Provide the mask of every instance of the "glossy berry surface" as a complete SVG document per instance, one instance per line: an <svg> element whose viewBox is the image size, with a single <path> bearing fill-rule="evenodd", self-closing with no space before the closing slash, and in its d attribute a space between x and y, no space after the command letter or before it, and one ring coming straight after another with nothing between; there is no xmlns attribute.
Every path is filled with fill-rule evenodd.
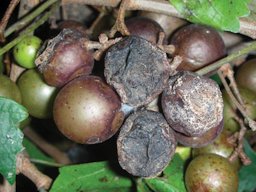
<svg viewBox="0 0 256 192"><path fill-rule="evenodd" d="M218 32L214 29L204 26L195 24L191 24L183 27L178 30L172 37L170 43L175 46L175 51L174 55L180 55L183 59L182 63L178 67L179 70L185 70L194 71L215 61L225 56L226 52L225 46L223 41L221 37Z"/></svg>
<svg viewBox="0 0 256 192"><path fill-rule="evenodd" d="M121 104L120 100L116 93L105 83L98 77L94 76L80 76L70 82L62 88L58 94L54 103L53 116L58 129L68 138L78 143L89 144L100 143L108 139L115 134L122 124L123 118L123 114L120 110Z"/></svg>
<svg viewBox="0 0 256 192"><path fill-rule="evenodd" d="M238 175L236 170L229 161L225 158L215 154L206 154L204 155L200 155L191 161L187 168L185 175L185 184L188 192L234 192L238 191Z"/></svg>
<svg viewBox="0 0 256 192"><path fill-rule="evenodd" d="M21 66L28 69L34 68L36 67L35 62L36 56L38 51L41 46L42 42L41 39L35 36L28 36L23 39L14 47L13 51L13 55L16 62Z"/></svg>
<svg viewBox="0 0 256 192"><path fill-rule="evenodd" d="M30 70L25 71L20 77L17 82L17 84L21 92L22 98L22 104L27 108L30 115L37 118L42 119L49 118L53 115L52 114L53 103L58 90L54 87L47 85L44 81L42 76L38 71L34 69L30 69Z"/></svg>
<svg viewBox="0 0 256 192"><path fill-rule="evenodd" d="M196 148L192 149L192 153L193 157L204 154L216 154L226 158L229 158L234 151L235 150L235 146L231 144L228 140L231 135L230 133L225 130L224 130L217 138L214 142L206 146L200 148ZM232 162L235 168L239 169L240 165L239 159L237 157L234 162Z"/></svg>
<svg viewBox="0 0 256 192"><path fill-rule="evenodd" d="M235 79L236 77L236 81L239 85L251 90L255 93L256 93L256 59L252 59L247 61L240 66L236 72Z"/></svg>
<svg viewBox="0 0 256 192"><path fill-rule="evenodd" d="M128 29L131 35L133 35L141 37L145 39L154 44L156 44L158 40L160 31L161 32L164 32L161 26L156 22L155 21L148 18L142 17L134 17L129 19L125 22Z"/></svg>

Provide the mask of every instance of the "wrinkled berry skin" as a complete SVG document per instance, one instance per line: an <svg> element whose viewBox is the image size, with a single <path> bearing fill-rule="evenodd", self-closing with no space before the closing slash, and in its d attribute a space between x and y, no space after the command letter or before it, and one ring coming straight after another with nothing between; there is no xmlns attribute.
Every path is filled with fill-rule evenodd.
<svg viewBox="0 0 256 192"><path fill-rule="evenodd" d="M185 70L194 71L215 61L225 56L226 50L224 42L218 32L212 28L196 24L190 24L179 29L172 37L170 43L175 46L175 51L174 55L180 55L183 59L182 63L178 67L179 70Z"/></svg>
<svg viewBox="0 0 256 192"><path fill-rule="evenodd" d="M120 97L122 102L134 107L139 107L149 103L159 96L165 87L166 87L171 70L167 57L166 53L148 41L138 36L129 36L120 41L114 45L106 51L105 62L104 75L108 83L115 88Z"/></svg>
<svg viewBox="0 0 256 192"><path fill-rule="evenodd" d="M208 131L212 128L217 127L223 119L223 103L222 94L219 87L216 82L206 77L200 76L195 73L187 71L179 72L175 75L169 78L169 84L163 93L161 101L162 106L165 117L172 128L176 131L188 136L200 136Z"/></svg>
<svg viewBox="0 0 256 192"><path fill-rule="evenodd" d="M100 143L108 139L114 135L120 127L123 121L124 115L120 110L121 106L120 100L116 93L100 78L95 76L81 76L71 81L62 88L55 99L53 110L53 114L54 120L59 130L68 138L78 143L87 144L91 144Z"/></svg>
<svg viewBox="0 0 256 192"><path fill-rule="evenodd" d="M122 127L121 127L117 142L118 156L118 160L121 167L131 174L135 176L144 177L154 177L160 174L163 170L169 163L173 155L174 155L177 143L174 135L172 130L161 113L153 111L147 110L140 110L130 115L126 120Z"/></svg>
<svg viewBox="0 0 256 192"><path fill-rule="evenodd" d="M217 138L222 132L224 126L223 125L223 119L218 126L212 128L205 133L200 136L188 136L179 132L175 131L174 131L176 139L177 139L178 143L182 144L184 146L195 148L201 148L206 146L210 144L216 140Z"/></svg>
<svg viewBox="0 0 256 192"><path fill-rule="evenodd" d="M48 41L46 47L43 51L41 50L39 55L36 60L36 65L39 66L39 69L43 76L47 84L52 85L50 86L60 87L64 85L71 80L81 75L87 75L91 73L94 65L94 61L92 52L87 50L83 45L85 38L84 34L75 29L63 29L56 37Z"/></svg>

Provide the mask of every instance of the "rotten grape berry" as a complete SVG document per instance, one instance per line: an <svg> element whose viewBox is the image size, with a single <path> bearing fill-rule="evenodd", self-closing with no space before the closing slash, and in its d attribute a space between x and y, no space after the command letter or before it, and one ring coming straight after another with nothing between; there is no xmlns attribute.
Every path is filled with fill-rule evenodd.
<svg viewBox="0 0 256 192"><path fill-rule="evenodd" d="M172 157L175 151L176 147L176 140L172 130L161 113L147 110L143 110L141 111L137 111L128 117L122 127L117 140L118 158L121 167L131 174L135 176L146 177L153 177L159 175L168 164Z"/></svg>

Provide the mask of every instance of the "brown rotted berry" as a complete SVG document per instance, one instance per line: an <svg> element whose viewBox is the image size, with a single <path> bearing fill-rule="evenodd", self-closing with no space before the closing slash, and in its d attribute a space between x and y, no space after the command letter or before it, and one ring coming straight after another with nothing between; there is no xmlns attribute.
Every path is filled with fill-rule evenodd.
<svg viewBox="0 0 256 192"><path fill-rule="evenodd" d="M172 130L169 126L164 117L161 113L147 110L142 110L134 113L129 116L121 128L118 138L117 142L118 158L119 163L121 167L131 174L135 176L146 177L152 177L156 176L161 173L168 164L172 157L175 151L176 147L176 140Z"/></svg>
<svg viewBox="0 0 256 192"><path fill-rule="evenodd" d="M218 126L212 128L205 133L200 136L188 136L182 133L175 131L174 131L177 142L183 145L184 146L186 146L194 148L201 148L210 144L213 143L222 132L223 128L223 119Z"/></svg>
<svg viewBox="0 0 256 192"><path fill-rule="evenodd" d="M125 103L135 107L141 106L147 104L155 99L163 90L167 84L168 78L170 73L170 69L168 61L166 54L161 50L144 39L137 36L130 36L117 43L108 50L105 57L105 63L104 74L108 83L114 87L120 96L123 103Z"/></svg>
<svg viewBox="0 0 256 192"><path fill-rule="evenodd" d="M40 54L36 60L36 65L39 66L39 69L43 76L47 84L52 85L50 86L60 87L64 85L71 80L81 75L87 75L91 73L93 68L94 62L93 55L91 51L89 51L83 46L85 38L84 34L75 29L63 29L54 39L49 40L44 50L42 50Z"/></svg>
<svg viewBox="0 0 256 192"><path fill-rule="evenodd" d="M202 135L211 129L217 127L223 119L223 103L222 94L218 85L212 80L206 77L200 76L195 73L187 71L188 72L179 72L175 75L170 78L168 87L164 90L161 102L164 114L168 122L172 128L176 131L188 136L200 136Z"/></svg>

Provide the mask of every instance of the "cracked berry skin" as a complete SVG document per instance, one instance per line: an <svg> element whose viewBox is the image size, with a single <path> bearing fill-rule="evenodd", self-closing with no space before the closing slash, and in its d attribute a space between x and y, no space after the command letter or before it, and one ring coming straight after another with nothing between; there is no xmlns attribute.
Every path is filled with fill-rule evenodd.
<svg viewBox="0 0 256 192"><path fill-rule="evenodd" d="M121 105L120 99L110 86L105 83L101 78L94 76L80 76L67 84L61 89L56 98L54 103L53 114L54 120L58 128L66 137L75 142L85 144L91 144L100 143L110 138L117 132L121 125L124 117L123 113L120 109Z"/></svg>
<svg viewBox="0 0 256 192"><path fill-rule="evenodd" d="M214 154L203 154L205 155L200 155L191 161L186 170L185 175L185 184L188 192L238 192L238 175L237 171L229 161L225 158L221 156Z"/></svg>
<svg viewBox="0 0 256 192"><path fill-rule="evenodd" d="M114 87L121 98L122 102L134 107L142 106L149 103L155 99L163 90L167 84L170 72L170 68L166 53L161 50L146 40L137 36L130 36L112 46L107 52L105 58L105 63L104 74L108 83Z"/></svg>
<svg viewBox="0 0 256 192"><path fill-rule="evenodd" d="M194 71L215 61L225 56L226 50L224 42L219 34L215 29L208 27L196 24L191 24L183 27L178 30L172 37L170 43L175 46L175 51L174 55L180 55L183 59L182 63L179 65L178 70L183 70Z"/></svg>
<svg viewBox="0 0 256 192"><path fill-rule="evenodd" d="M81 32L75 29L70 29L64 28L58 35L47 42L46 47L43 46L39 53L39 54L35 62L43 76L47 84L57 87L61 87L71 80L79 76L84 75L89 75L92 71L94 64L93 52L87 50L83 45L84 40L86 39L85 35Z"/></svg>
<svg viewBox="0 0 256 192"><path fill-rule="evenodd" d="M153 111L147 110L141 110L135 112L128 116L121 128L120 131L117 142L118 158L119 163L124 170L135 176L144 177L154 177L160 174L170 161L175 152L177 142L174 135L172 130L161 113Z"/></svg>
<svg viewBox="0 0 256 192"><path fill-rule="evenodd" d="M170 77L169 84L162 94L161 103L163 110L164 115L171 127L176 131L188 136L200 136L208 131L213 128L219 125L223 118L223 103L222 94L219 87L216 82L208 78L189 71L180 71L175 75Z"/></svg>

